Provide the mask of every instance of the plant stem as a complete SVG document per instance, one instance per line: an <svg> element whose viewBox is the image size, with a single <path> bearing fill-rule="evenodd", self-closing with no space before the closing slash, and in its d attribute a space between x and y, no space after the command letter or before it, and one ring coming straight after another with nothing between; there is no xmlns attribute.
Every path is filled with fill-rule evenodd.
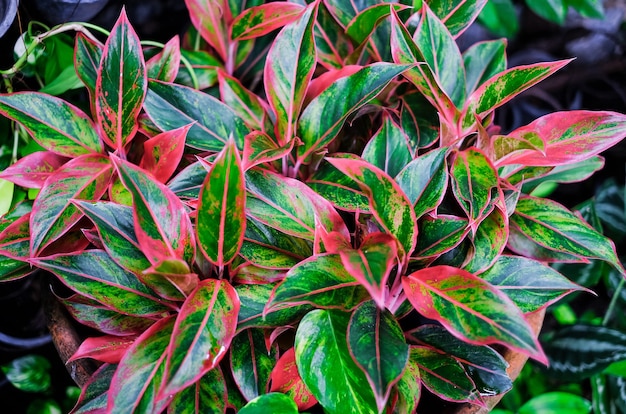
<svg viewBox="0 0 626 414"><path fill-rule="evenodd" d="M623 289L626 284L626 279L622 277L611 299L611 301L603 319L602 324L604 326L606 326L610 320L617 304L617 301Z"/></svg>
<svg viewBox="0 0 626 414"><path fill-rule="evenodd" d="M12 153L11 164L13 164L17 162L18 157L19 135L19 126L14 122L12 122L13 126L13 136L14 134Z"/></svg>

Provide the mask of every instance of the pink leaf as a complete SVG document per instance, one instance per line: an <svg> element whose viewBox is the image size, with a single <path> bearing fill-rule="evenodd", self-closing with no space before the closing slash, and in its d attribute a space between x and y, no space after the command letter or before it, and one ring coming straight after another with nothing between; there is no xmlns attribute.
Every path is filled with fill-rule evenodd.
<svg viewBox="0 0 626 414"><path fill-rule="evenodd" d="M128 348L135 342L136 338L128 336L124 337L104 335L104 336L87 338L80 346L67 362L74 361L83 358L91 358L103 362L116 364L119 363Z"/></svg>
<svg viewBox="0 0 626 414"><path fill-rule="evenodd" d="M189 130L193 123L176 129L164 132L144 142L144 154L140 164L140 167L145 169L150 172L161 182L166 182L171 176L179 165L183 155L186 137Z"/></svg>
<svg viewBox="0 0 626 414"><path fill-rule="evenodd" d="M10 166L0 173L0 178L4 179L26 188L41 188L47 178L65 163L69 159L49 151L38 151L22 158L16 163Z"/></svg>

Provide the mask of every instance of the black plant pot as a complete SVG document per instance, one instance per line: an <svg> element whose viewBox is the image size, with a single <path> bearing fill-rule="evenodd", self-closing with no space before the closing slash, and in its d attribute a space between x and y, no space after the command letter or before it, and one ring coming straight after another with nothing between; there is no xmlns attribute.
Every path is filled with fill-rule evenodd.
<svg viewBox="0 0 626 414"><path fill-rule="evenodd" d="M28 5L36 10L46 21L52 25L73 21L89 21L101 11L107 4L110 0L28 0Z"/></svg>
<svg viewBox="0 0 626 414"><path fill-rule="evenodd" d="M19 0L0 0L0 37L2 37L7 31L11 25L16 15L18 6Z"/></svg>

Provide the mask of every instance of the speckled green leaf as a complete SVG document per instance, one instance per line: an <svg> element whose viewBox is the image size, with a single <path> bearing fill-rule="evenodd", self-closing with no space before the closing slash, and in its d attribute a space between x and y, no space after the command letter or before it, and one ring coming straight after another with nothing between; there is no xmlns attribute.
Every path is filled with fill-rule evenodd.
<svg viewBox="0 0 626 414"><path fill-rule="evenodd" d="M79 32L76 37L74 52L74 60L76 72L78 76L88 89L90 95L94 100L96 86L97 74L101 59L103 46Z"/></svg>
<svg viewBox="0 0 626 414"><path fill-rule="evenodd" d="M264 35L283 26L298 17L304 9L302 5L295 3L289 3L273 2L248 8L236 17L231 25L231 35L234 40L238 40L253 39Z"/></svg>
<svg viewBox="0 0 626 414"><path fill-rule="evenodd" d="M344 65L345 58L349 56L353 49L351 42L342 28L328 11L325 3L323 1L319 8L316 25L314 33L318 62L328 69L341 69Z"/></svg>
<svg viewBox="0 0 626 414"><path fill-rule="evenodd" d="M268 163L279 159L289 155L294 147L295 139L279 147L272 138L263 132L259 131L254 131L247 135L244 143L243 160L244 169L248 169L256 165Z"/></svg>
<svg viewBox="0 0 626 414"><path fill-rule="evenodd" d="M462 127L470 130L476 121L476 116L481 118L498 107L504 104L520 93L549 76L567 64L571 60L563 60L546 63L540 63L529 65L515 67L499 73L483 84L469 96L465 105L464 112L462 119Z"/></svg>
<svg viewBox="0 0 626 414"><path fill-rule="evenodd" d="M465 102L466 92L465 72L463 68L463 59L454 39L444 24L425 3L421 10L420 21L414 36L415 43L438 83L457 108L461 108Z"/></svg>
<svg viewBox="0 0 626 414"><path fill-rule="evenodd" d="M395 177L412 159L408 144L408 138L399 125L392 120L391 116L386 116L382 126L367 144L362 153L362 158L366 161L386 172L390 177Z"/></svg>
<svg viewBox="0 0 626 414"><path fill-rule="evenodd" d="M276 135L280 144L290 142L296 133L296 124L306 92L315 68L316 56L313 29L319 3L315 2L306 8L297 20L284 27L276 37L268 53L265 67L263 80L269 103L276 116Z"/></svg>
<svg viewBox="0 0 626 414"><path fill-rule="evenodd" d="M453 36L457 37L465 31L477 17L483 7L487 2L487 0L430 0L428 5L436 16L442 21Z"/></svg>
<svg viewBox="0 0 626 414"><path fill-rule="evenodd" d="M550 267L531 259L515 256L501 255L492 267L480 275L482 279L497 287L509 296L524 313L534 312L555 302L564 296L574 291L585 289L571 282L564 276Z"/></svg>
<svg viewBox="0 0 626 414"><path fill-rule="evenodd" d="M276 284L243 284L237 286L236 289L241 302L241 306L238 318L238 324L237 329L240 330L252 327L274 328L292 324L296 322L306 313L311 310L311 305L302 305L287 307L277 310L265 309L266 305L269 301Z"/></svg>
<svg viewBox="0 0 626 414"><path fill-rule="evenodd" d="M441 202L446 191L448 180L447 164L446 160L447 150L445 147L440 149L436 149L414 159L396 176L396 181L406 195L408 199L414 206L416 217L419 218L428 212L436 209Z"/></svg>
<svg viewBox="0 0 626 414"><path fill-rule="evenodd" d="M503 38L498 40L485 41L474 44L463 53L463 57L466 74L466 89L468 96L481 85L496 74L506 70L506 57L505 52L506 42Z"/></svg>
<svg viewBox="0 0 626 414"><path fill-rule="evenodd" d="M193 230L190 219L181 201L163 184L151 177L143 170L128 162L113 156L112 157L121 180L132 196L133 202L133 215L137 240L144 254L154 264L166 259L181 259L190 263L195 253L195 244Z"/></svg>
<svg viewBox="0 0 626 414"><path fill-rule="evenodd" d="M371 233L364 238L359 249L342 249L339 251L342 262L345 268L368 292L379 308L384 309L386 301L387 289L387 283L393 267L397 265L398 249L395 239L390 235L383 233Z"/></svg>
<svg viewBox="0 0 626 414"><path fill-rule="evenodd" d="M557 261L563 258L563 254L572 261L585 261L589 259L601 259L613 265L616 269L623 271L615 252L615 248L613 242L598 232L563 206L551 200L528 197L522 197L518 202L515 212L510 218L510 235L508 247L518 254L544 261Z"/></svg>
<svg viewBox="0 0 626 414"><path fill-rule="evenodd" d="M520 164L531 166L551 166L567 164L583 161L596 155L622 141L626 135L626 116L618 113L605 111L584 111L583 110L551 113L538 119L526 126L517 129L506 135L508 139L522 141L539 141L538 148L526 148L505 155L497 161L497 165Z"/></svg>
<svg viewBox="0 0 626 414"><path fill-rule="evenodd" d="M199 197L196 222L196 233L200 248L209 261L219 266L227 265L234 259L241 247L246 226L245 208L246 196L241 158L233 140L230 140L215 160L204 182Z"/></svg>
<svg viewBox="0 0 626 414"><path fill-rule="evenodd" d="M118 365L112 364L102 364L91 376L87 382L83 385L80 396L71 412L73 414L91 414L95 412L102 412L106 409L108 393L111 381Z"/></svg>
<svg viewBox="0 0 626 414"><path fill-rule="evenodd" d="M326 158L332 165L357 182L369 199L371 212L387 233L393 235L399 242L401 246L401 258L405 255L410 255L416 245L417 233L417 221L414 210L407 196L396 182L383 171L362 160L335 158Z"/></svg>
<svg viewBox="0 0 626 414"><path fill-rule="evenodd" d="M474 228L491 213L497 200L499 186L497 173L486 156L481 152L474 148L457 153L451 167L452 185L452 189L456 199L470 220L470 225Z"/></svg>
<svg viewBox="0 0 626 414"><path fill-rule="evenodd" d="M58 169L56 173L48 178L34 203L30 221L31 241L30 249L32 257L39 255L44 248L67 232L82 217L82 213L71 203L71 199L97 200L103 195L109 183L112 172L112 167L107 157L99 155L85 155L72 160Z"/></svg>
<svg viewBox="0 0 626 414"><path fill-rule="evenodd" d="M271 121L266 109L267 103L263 101L255 94L243 86L238 79L230 76L220 70L218 76L220 95L221 101L234 111L247 125L250 129L260 131L273 132ZM247 144L248 139L244 140Z"/></svg>
<svg viewBox="0 0 626 414"><path fill-rule="evenodd" d="M374 33L376 28L391 12L391 6L394 10L399 11L408 8L408 6L401 4L380 3L378 4L371 5L358 13L349 23L346 27L346 34L351 37L358 46Z"/></svg>
<svg viewBox="0 0 626 414"><path fill-rule="evenodd" d="M425 317L439 321L447 329L467 342L477 345L499 343L524 353L541 362L546 362L546 358L538 342L520 310L504 293L469 272L449 266L440 265L419 270L402 279L404 291L414 308Z"/></svg>
<svg viewBox="0 0 626 414"><path fill-rule="evenodd" d="M421 388L420 372L419 367L416 363L409 358L407 362L405 370L400 378L393 388L392 399L396 394L398 399L394 401L393 414L399 414L414 413L416 409L422 393Z"/></svg>
<svg viewBox="0 0 626 414"><path fill-rule="evenodd" d="M61 254L33 260L34 264L57 275L62 282L76 292L101 303L112 309L129 315L144 316L156 316L168 311L169 307L159 299L133 274L119 267L109 256L105 251L95 249L66 255Z"/></svg>
<svg viewBox="0 0 626 414"><path fill-rule="evenodd" d="M249 401L263 394L267 393L271 373L278 359L278 350L276 346L272 346L268 349L263 330L253 328L247 329L235 336L232 342L230 356L230 364L232 375L242 395Z"/></svg>
<svg viewBox="0 0 626 414"><path fill-rule="evenodd" d="M228 29L228 25L232 20L231 12L228 1L224 0L184 0L193 25L203 38L217 53L224 63L228 60L228 55L229 47L231 42L229 36Z"/></svg>
<svg viewBox="0 0 626 414"><path fill-rule="evenodd" d="M348 231L342 219L331 204L300 181L282 176L267 170L253 168L246 172L245 177L248 193L246 201L247 214L261 222L290 235L310 240L314 239L316 219L329 231L337 231L347 235Z"/></svg>
<svg viewBox="0 0 626 414"><path fill-rule="evenodd" d="M137 35L128 20L123 8L120 16L113 28L103 50L97 77L95 90L96 116L99 125L104 133L103 138L110 147L122 153L125 146L134 136L138 128L137 118L141 109L147 86L147 74L142 49Z"/></svg>
<svg viewBox="0 0 626 414"><path fill-rule="evenodd" d="M286 279L276 287L266 307L271 310L276 310L296 305L309 304L322 308L335 308L349 310L354 308L368 296L367 291L361 285L344 267L338 253L314 256L301 262L287 273Z"/></svg>
<svg viewBox="0 0 626 414"><path fill-rule="evenodd" d="M132 209L129 207L110 202L89 202L78 200L74 200L74 204L93 222L97 230L104 248L114 261L123 268L134 273L140 272L150 267L150 263L141 250L135 235Z"/></svg>
<svg viewBox="0 0 626 414"><path fill-rule="evenodd" d="M350 352L354 360L366 375L369 383L374 393L378 407L378 411L382 412L390 396L391 388L400 378L406 366L409 355L409 346L406 342L401 328L393 315L386 309L380 309L373 301L368 301L356 308L350 320L348 327L348 341Z"/></svg>
<svg viewBox="0 0 626 414"><path fill-rule="evenodd" d="M152 121L163 131L175 129L195 122L188 133L186 145L198 149L206 151L219 151L232 135L237 143L238 148L243 149L244 137L251 131L243 120L230 108L212 96L185 86L157 81L150 81L144 104L144 109Z"/></svg>
<svg viewBox="0 0 626 414"><path fill-rule="evenodd" d="M487 395L501 394L511 389L512 382L507 373L508 364L500 354L489 346L478 346L469 344L457 338L441 326L427 324L410 331L406 332L406 336L414 343L431 348L443 354L447 354L463 365L466 372L475 383L478 391L482 394Z"/></svg>
<svg viewBox="0 0 626 414"><path fill-rule="evenodd" d="M176 194L180 198L184 200L197 200L201 188L208 172L205 166L207 164L200 161L196 161L186 167L170 180L167 187ZM208 162L207 157L203 160Z"/></svg>
<svg viewBox="0 0 626 414"><path fill-rule="evenodd" d="M310 102L301 115L298 125L298 135L304 144L298 148L298 156L301 162L309 162L311 155L327 147L337 135L348 116L366 104L377 95L397 76L407 69L409 65L402 65L380 62L364 67L352 75L341 78L336 81Z"/></svg>
<svg viewBox="0 0 626 414"><path fill-rule="evenodd" d="M281 393L273 393L269 393L258 397L246 404L239 412L241 414L265 414L270 413L293 414L298 414L298 408L293 400L289 397Z"/></svg>
<svg viewBox="0 0 626 414"><path fill-rule="evenodd" d="M248 218L244 240L239 254L248 261L263 268L274 269L289 269L301 260L312 255L312 250L310 245L304 239L300 239L286 234L263 224L252 218Z"/></svg>
<svg viewBox="0 0 626 414"><path fill-rule="evenodd" d="M225 280L206 279L200 282L198 286L184 302L176 319L176 323L172 335L172 340L168 348L164 382L159 393L160 398L165 398L187 387L199 379L207 372L217 366L226 353L235 334L240 304L237 294L233 287Z"/></svg>
<svg viewBox="0 0 626 414"><path fill-rule="evenodd" d="M30 257L30 232L29 227L30 213L27 213L10 224L0 232L0 282L14 280L24 277L35 271L35 269L25 261Z"/></svg>
<svg viewBox="0 0 626 414"><path fill-rule="evenodd" d="M473 247L473 255L470 261L463 265L463 269L475 274L479 273L490 267L501 255L507 243L508 237L508 216L498 208L494 208L490 215L485 218L477 228L475 233L469 237Z"/></svg>
<svg viewBox="0 0 626 414"><path fill-rule="evenodd" d="M166 405L165 401L158 402L156 394L164 373L164 365L168 347L174 324L174 317L169 317L160 320L143 333L127 351L120 363L113 377L108 394L107 412L124 413L143 413L148 414L162 411Z"/></svg>
<svg viewBox="0 0 626 414"><path fill-rule="evenodd" d="M301 321L297 330L295 340L296 363L303 380L307 387L320 403L326 412L330 414L370 414L377 411L376 401L373 393L369 387L364 386L367 382L367 378L363 372L356 364L350 354L347 341L347 334L350 315L341 311L320 309L309 312ZM323 358L318 357L323 354Z"/></svg>
<svg viewBox="0 0 626 414"><path fill-rule="evenodd" d="M433 257L446 253L458 245L465 237L469 231L468 220L460 217L445 215L440 215L435 218L425 217L419 224L419 234L417 246L413 256L418 258Z"/></svg>
<svg viewBox="0 0 626 414"><path fill-rule="evenodd" d="M357 211L368 213L370 208L368 197L363 192L356 181L344 174L330 163L324 160L316 171L307 181L307 185L331 203L334 207L344 210L356 212ZM355 155L345 157L355 159Z"/></svg>
<svg viewBox="0 0 626 414"><path fill-rule="evenodd" d="M56 97L34 92L20 92L8 95L0 95L0 114L21 124L33 138L38 143L46 149L62 156L75 157L85 154L102 153L104 149L103 144L96 131L96 127L88 116L78 108Z"/></svg>
<svg viewBox="0 0 626 414"><path fill-rule="evenodd" d="M227 406L227 393L226 382L223 374L219 366L208 372L193 385L181 391L174 396L168 408L167 414L222 414L226 412Z"/></svg>
<svg viewBox="0 0 626 414"><path fill-rule="evenodd" d="M149 78L170 82L174 82L177 76L179 68L181 65L181 60L180 41L178 36L175 36L166 43L161 51L147 61L146 64Z"/></svg>
<svg viewBox="0 0 626 414"><path fill-rule="evenodd" d="M485 406L482 401L471 378L468 376L463 367L457 360L447 355L427 347L415 346L411 346L410 359L419 367L420 373L420 379L425 387L439 397L447 401L464 402L471 402L475 404Z"/></svg>

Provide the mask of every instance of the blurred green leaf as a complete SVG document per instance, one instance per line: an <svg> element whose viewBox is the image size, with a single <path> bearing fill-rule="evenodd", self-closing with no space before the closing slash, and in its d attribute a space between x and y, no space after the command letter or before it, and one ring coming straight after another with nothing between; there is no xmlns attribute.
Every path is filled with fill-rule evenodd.
<svg viewBox="0 0 626 414"><path fill-rule="evenodd" d="M45 357L37 355L26 355L26 356L15 359L6 364L0 366L1 369L13 386L25 392L43 392L48 390L51 384L50 369L50 363Z"/></svg>
<svg viewBox="0 0 626 414"><path fill-rule="evenodd" d="M591 410L591 403L587 400L580 396L563 392L550 392L539 396L532 399L522 406L517 414L552 414L556 413L579 414L588 414Z"/></svg>

